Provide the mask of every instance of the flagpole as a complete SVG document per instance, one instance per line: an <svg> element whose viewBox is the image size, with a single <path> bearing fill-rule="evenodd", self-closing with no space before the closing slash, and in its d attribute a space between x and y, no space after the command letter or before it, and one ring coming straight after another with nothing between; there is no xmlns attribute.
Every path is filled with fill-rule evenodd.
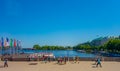
<svg viewBox="0 0 120 71"><path fill-rule="evenodd" d="M1 50L2 53L2 57L3 55L3 45L2 48L2 52Z"/></svg>
<svg viewBox="0 0 120 71"><path fill-rule="evenodd" d="M10 46L11 56L12 54L12 47Z"/></svg>
<svg viewBox="0 0 120 71"><path fill-rule="evenodd" d="M17 56L18 54L18 39L17 41Z"/></svg>
<svg viewBox="0 0 120 71"><path fill-rule="evenodd" d="M12 56L13 54L13 46L12 48Z"/></svg>
<svg viewBox="0 0 120 71"><path fill-rule="evenodd" d="M2 57L3 55L4 49L3 51L4 45L4 41L3 36L1 39L2 43L1 41L2 53Z"/></svg>
<svg viewBox="0 0 120 71"><path fill-rule="evenodd" d="M2 56L2 48L1 39L0 41L0 52Z"/></svg>

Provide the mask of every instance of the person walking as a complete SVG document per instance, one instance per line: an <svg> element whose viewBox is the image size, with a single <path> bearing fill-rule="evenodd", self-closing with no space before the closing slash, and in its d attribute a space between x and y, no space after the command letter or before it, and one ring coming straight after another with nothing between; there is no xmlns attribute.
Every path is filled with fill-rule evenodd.
<svg viewBox="0 0 120 71"><path fill-rule="evenodd" d="M99 58L98 57L96 66L97 68L99 64L100 67L102 67L101 63L101 59Z"/></svg>
<svg viewBox="0 0 120 71"><path fill-rule="evenodd" d="M64 63L65 65L67 61L67 57L64 57Z"/></svg>
<svg viewBox="0 0 120 71"><path fill-rule="evenodd" d="M4 67L8 67L8 62L7 61L9 60L5 59L4 62Z"/></svg>
<svg viewBox="0 0 120 71"><path fill-rule="evenodd" d="M77 55L75 58L75 63L77 63L77 61L79 65L79 58Z"/></svg>

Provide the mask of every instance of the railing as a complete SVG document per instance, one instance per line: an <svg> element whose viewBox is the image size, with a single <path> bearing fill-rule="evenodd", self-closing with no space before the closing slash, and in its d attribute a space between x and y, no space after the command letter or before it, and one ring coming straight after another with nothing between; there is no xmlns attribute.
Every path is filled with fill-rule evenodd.
<svg viewBox="0 0 120 71"><path fill-rule="evenodd" d="M24 58L20 58L6 57L2 57L1 60L4 60L6 58L10 61L42 61L42 59L40 58L26 58L28 57ZM120 62L120 57L102 57L102 61L116 61ZM78 61L95 61L96 58L94 58L83 57L78 59L80 60ZM69 61L73 61L73 57L69 57ZM55 58L51 58L50 57L51 61L55 60L59 59L57 58L53 59ZM63 57L62 59L64 59Z"/></svg>

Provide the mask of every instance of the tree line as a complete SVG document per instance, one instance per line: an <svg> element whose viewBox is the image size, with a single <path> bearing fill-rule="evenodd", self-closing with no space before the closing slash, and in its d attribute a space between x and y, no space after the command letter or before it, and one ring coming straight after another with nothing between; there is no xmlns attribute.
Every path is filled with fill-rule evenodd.
<svg viewBox="0 0 120 71"><path fill-rule="evenodd" d="M88 52L95 51L102 51L100 50L110 52L115 52L120 53L120 36L116 37L101 37L94 39L94 40L83 43L77 45L72 47L70 46L65 46L67 47L63 46L52 46L44 45L46 46L41 46L37 44L33 46L34 49L39 50L69 50L67 49L72 50L84 50Z"/></svg>
<svg viewBox="0 0 120 71"><path fill-rule="evenodd" d="M69 50L73 48L69 46L63 47L65 46L52 46L44 45L46 46L41 46L38 44L37 44L33 46L34 49L39 50L65 50L69 49Z"/></svg>

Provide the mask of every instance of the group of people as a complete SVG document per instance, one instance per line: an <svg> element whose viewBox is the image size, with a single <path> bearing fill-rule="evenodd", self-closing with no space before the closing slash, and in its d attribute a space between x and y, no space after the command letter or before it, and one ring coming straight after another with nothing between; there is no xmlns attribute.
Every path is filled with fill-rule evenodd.
<svg viewBox="0 0 120 71"><path fill-rule="evenodd" d="M57 61L59 63L57 64L62 64L64 62L65 65L66 63L67 62L69 58L67 57L65 57L61 58L63 57L59 57ZM95 59L95 64L97 68L99 66L102 67L101 63L102 59L99 57ZM73 63L79 63L80 57L76 56L74 57L73 58Z"/></svg>
<svg viewBox="0 0 120 71"><path fill-rule="evenodd" d="M47 63L48 60L48 62L55 61L55 56L51 57L52 56L47 56L43 55L41 58L41 60L45 63Z"/></svg>
<svg viewBox="0 0 120 71"><path fill-rule="evenodd" d="M70 59L67 57L59 57L57 60L58 64L66 64L66 62ZM101 58L97 58L96 57L95 62L97 68L99 64L100 67L102 67L101 62ZM50 63L50 57L47 57L43 55L42 59L46 64L48 60ZM75 57L73 57L73 63L79 63L79 57L77 56ZM4 59L4 67L8 67L8 60L6 59ZM55 61L55 56L54 59Z"/></svg>
<svg viewBox="0 0 120 71"><path fill-rule="evenodd" d="M57 59L58 63L63 63L63 61L65 65L66 63L66 62L70 60L71 61L73 61L73 63L79 63L80 58L79 60L80 57L76 56L75 57L74 56L72 60L67 57L60 57Z"/></svg>
<svg viewBox="0 0 120 71"><path fill-rule="evenodd" d="M68 60L68 57L63 57L65 58L60 57L57 59L58 63L58 64L62 64L64 62L65 65Z"/></svg>
<svg viewBox="0 0 120 71"><path fill-rule="evenodd" d="M80 57L76 56L74 57L73 58L73 63L79 63Z"/></svg>
<svg viewBox="0 0 120 71"><path fill-rule="evenodd" d="M8 59L4 59L4 67L8 67Z"/></svg>
<svg viewBox="0 0 120 71"><path fill-rule="evenodd" d="M42 58L42 62L43 60L46 64L47 63L48 57L47 57L43 55ZM50 60L49 61L50 63Z"/></svg>

